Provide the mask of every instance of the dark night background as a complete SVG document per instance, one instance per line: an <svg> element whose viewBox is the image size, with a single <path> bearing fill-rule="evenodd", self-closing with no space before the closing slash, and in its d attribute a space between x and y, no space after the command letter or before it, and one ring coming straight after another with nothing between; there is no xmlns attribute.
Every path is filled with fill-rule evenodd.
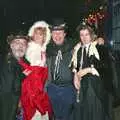
<svg viewBox="0 0 120 120"><path fill-rule="evenodd" d="M96 9L97 8L105 2L105 0L0 0L0 34L1 48L4 52L4 50L6 43L5 41L7 36L8 35L12 32L20 31L21 30L27 32L30 26L35 22L39 20L44 20L51 24L51 20L54 18L64 18L67 23L69 28L70 28L69 31L70 35L74 34L76 26L79 24L83 17L87 15L92 9Z"/></svg>
<svg viewBox="0 0 120 120"><path fill-rule="evenodd" d="M83 17L84 16L89 12L91 8L95 8L101 4L102 4L103 1L99 0L1 0L0 3L0 18L1 30L2 30L7 33L10 31L13 31L19 29L23 29L27 30L33 23L34 22L40 20L45 20L49 23L51 23L51 19L57 17L61 17L65 18L66 21L70 27L75 28Z"/></svg>

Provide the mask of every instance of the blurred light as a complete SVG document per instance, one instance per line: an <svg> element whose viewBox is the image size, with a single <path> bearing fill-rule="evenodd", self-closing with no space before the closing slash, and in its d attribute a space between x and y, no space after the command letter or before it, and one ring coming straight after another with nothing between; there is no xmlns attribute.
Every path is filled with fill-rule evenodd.
<svg viewBox="0 0 120 120"><path fill-rule="evenodd" d="M25 23L26 22L22 22L23 26Z"/></svg>
<svg viewBox="0 0 120 120"><path fill-rule="evenodd" d="M89 17L93 16L91 15L90 13Z"/></svg>
<svg viewBox="0 0 120 120"><path fill-rule="evenodd" d="M113 47L113 43L114 43L112 39L110 42L111 47L112 45Z"/></svg>
<svg viewBox="0 0 120 120"><path fill-rule="evenodd" d="M103 9L103 5L102 7L101 5L99 9L102 10Z"/></svg>

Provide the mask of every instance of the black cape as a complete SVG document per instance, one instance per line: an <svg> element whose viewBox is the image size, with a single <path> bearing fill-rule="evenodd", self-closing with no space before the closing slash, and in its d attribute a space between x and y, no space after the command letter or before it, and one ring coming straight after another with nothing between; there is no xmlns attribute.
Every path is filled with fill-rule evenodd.
<svg viewBox="0 0 120 120"><path fill-rule="evenodd" d="M1 58L2 64L0 75L0 120L16 120L16 115L19 99L21 87L21 80L23 79L24 75L22 74L22 70L20 66L15 58L11 56L8 60L7 57Z"/></svg>
<svg viewBox="0 0 120 120"><path fill-rule="evenodd" d="M99 61L93 56L92 56L89 58L87 58L86 65L84 66L89 67L92 63L94 66L98 71L100 75L99 77L91 74L88 74L83 77L81 81L80 96L79 95L80 102L78 103L76 102L74 114L74 120L111 120L111 117L109 113L109 109L107 103L108 105L108 100L107 96L109 93L113 93L112 75L112 70L110 64L110 60L107 49L103 46L97 46L98 51L100 56L100 61ZM80 57L80 54L77 56ZM78 59L79 61L79 58Z"/></svg>

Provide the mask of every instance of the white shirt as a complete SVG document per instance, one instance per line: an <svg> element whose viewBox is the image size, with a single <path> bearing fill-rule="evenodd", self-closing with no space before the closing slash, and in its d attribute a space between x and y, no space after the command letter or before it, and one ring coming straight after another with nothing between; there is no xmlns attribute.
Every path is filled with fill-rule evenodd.
<svg viewBox="0 0 120 120"><path fill-rule="evenodd" d="M91 43L86 44L84 45L86 50L86 54L88 54L89 47Z"/></svg>

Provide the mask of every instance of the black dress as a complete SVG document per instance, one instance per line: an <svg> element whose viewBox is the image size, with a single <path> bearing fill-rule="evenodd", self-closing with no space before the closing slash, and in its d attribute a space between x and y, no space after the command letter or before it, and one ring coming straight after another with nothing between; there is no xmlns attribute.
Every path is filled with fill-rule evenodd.
<svg viewBox="0 0 120 120"><path fill-rule="evenodd" d="M109 56L108 58L108 53L107 48L106 50L104 46L97 46L97 49L99 53L100 57L100 61L97 60L94 55L90 57L87 56L86 59L86 61L84 61L84 68L86 67L90 67L91 64L95 65L94 66L98 71L100 75L99 77L95 75L89 74L88 74L83 77L82 76L81 84L80 93L79 97L80 101L78 104L76 101L74 115L74 120L111 120L111 118L109 114L109 109L107 104L105 103L109 103L108 102L106 98L106 94L107 96L109 92L113 91L112 81L109 79L112 79L112 76L109 75L112 75L109 60L110 62ZM78 52L78 64L79 62L81 53L81 48ZM79 63L78 65L79 68Z"/></svg>

